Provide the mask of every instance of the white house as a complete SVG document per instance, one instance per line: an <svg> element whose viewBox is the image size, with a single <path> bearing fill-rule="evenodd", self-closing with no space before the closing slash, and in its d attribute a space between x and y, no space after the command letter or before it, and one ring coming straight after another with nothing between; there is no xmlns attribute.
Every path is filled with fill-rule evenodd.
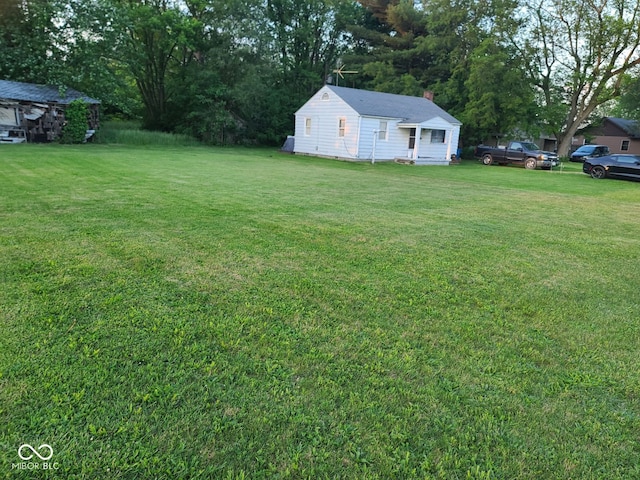
<svg viewBox="0 0 640 480"><path fill-rule="evenodd" d="M294 153L330 157L358 161L384 161L404 159L420 165L447 165L457 150L461 123L438 106L429 98L405 96L329 85L325 85L295 113L295 136Z"/></svg>

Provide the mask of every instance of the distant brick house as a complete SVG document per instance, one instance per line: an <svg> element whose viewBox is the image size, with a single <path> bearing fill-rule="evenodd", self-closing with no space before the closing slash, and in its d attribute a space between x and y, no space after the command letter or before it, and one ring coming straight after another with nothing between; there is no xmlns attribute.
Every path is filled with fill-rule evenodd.
<svg viewBox="0 0 640 480"><path fill-rule="evenodd" d="M640 122L636 121L613 117L604 117L599 125L594 125L585 129L583 136L576 137L575 149L584 143L607 145L612 153L640 154Z"/></svg>
<svg viewBox="0 0 640 480"><path fill-rule="evenodd" d="M25 141L32 142L46 142L58 139L65 124L65 109L72 101L80 99L87 103L89 108L89 116L87 124L87 131L94 131L98 129L99 123L99 101L70 88L61 89L57 87L2 80L0 80L0 142L9 142L13 143Z"/></svg>

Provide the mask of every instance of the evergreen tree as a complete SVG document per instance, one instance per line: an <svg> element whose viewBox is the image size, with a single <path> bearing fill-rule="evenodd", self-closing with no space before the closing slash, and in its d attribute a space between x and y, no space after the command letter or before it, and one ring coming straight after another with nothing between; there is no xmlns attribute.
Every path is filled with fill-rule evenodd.
<svg viewBox="0 0 640 480"><path fill-rule="evenodd" d="M530 127L532 105L534 100L528 74L518 52L501 39L517 31L518 24L513 21L517 2L509 0L489 2L482 1L434 0L419 3L407 0L362 0L361 22L350 30L357 40L347 61L362 73L358 85L365 88L409 95L421 95L424 90L435 91L435 102L463 121L462 137L467 143L480 141L492 134L526 129Z"/></svg>

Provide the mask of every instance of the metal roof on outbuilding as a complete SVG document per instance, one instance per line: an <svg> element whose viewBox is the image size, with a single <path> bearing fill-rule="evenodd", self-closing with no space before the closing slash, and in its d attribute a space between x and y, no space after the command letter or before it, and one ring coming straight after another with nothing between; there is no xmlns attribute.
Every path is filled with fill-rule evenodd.
<svg viewBox="0 0 640 480"><path fill-rule="evenodd" d="M80 92L71 88L61 88L53 86L41 85L19 82L4 80L0 80L0 99L8 100L32 102L47 103L55 103L63 105L69 105L72 101L80 99L90 104L99 104L100 101L87 96Z"/></svg>
<svg viewBox="0 0 640 480"><path fill-rule="evenodd" d="M328 85L326 86L337 95L360 115L379 117L398 118L402 119L402 123L411 124L418 124L439 117L454 125L462 125L459 121L437 105L432 101L425 98L371 91Z"/></svg>

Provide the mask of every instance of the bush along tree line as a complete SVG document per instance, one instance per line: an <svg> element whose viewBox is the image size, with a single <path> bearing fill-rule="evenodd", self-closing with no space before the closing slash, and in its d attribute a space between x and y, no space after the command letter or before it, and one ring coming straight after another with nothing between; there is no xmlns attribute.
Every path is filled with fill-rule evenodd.
<svg viewBox="0 0 640 480"><path fill-rule="evenodd" d="M60 140L61 143L75 144L84 142L86 138L87 127L89 111L87 104L82 99L77 99L70 103L65 110L65 123Z"/></svg>
<svg viewBox="0 0 640 480"><path fill-rule="evenodd" d="M463 122L462 138L470 145L493 136L519 132L534 136L543 133L557 137L560 155L565 154L572 136L593 117L611 113L637 119L640 113L637 85L640 80L640 1L594 0L262 0L5 0L0 7L0 78L73 87L102 100L104 114L139 119L147 129L189 134L209 144L278 144L293 131L293 112L327 81L346 86L419 96L425 88L436 93L436 102ZM335 71L344 65L355 74L343 75Z"/></svg>

